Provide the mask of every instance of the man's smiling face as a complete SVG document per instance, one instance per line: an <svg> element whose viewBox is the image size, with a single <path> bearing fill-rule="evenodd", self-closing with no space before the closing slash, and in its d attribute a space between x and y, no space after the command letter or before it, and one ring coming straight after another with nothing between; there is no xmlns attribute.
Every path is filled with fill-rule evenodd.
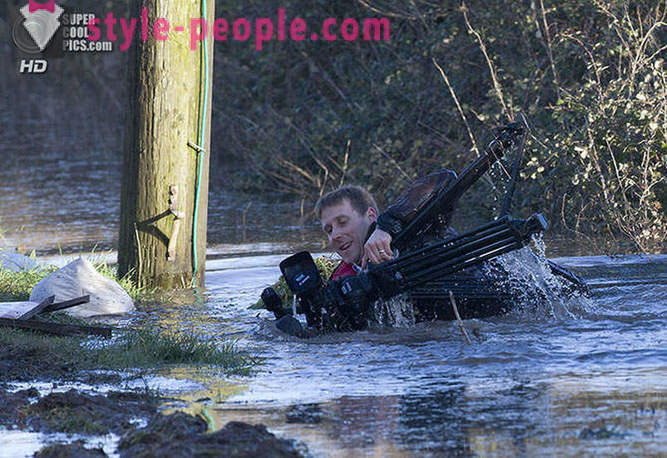
<svg viewBox="0 0 667 458"><path fill-rule="evenodd" d="M376 212L371 206L363 215L353 208L348 199L344 199L339 203L328 207L322 208L320 217L322 227L328 238L330 247L338 253L344 261L350 264L361 264L361 260L363 253L363 247L367 233L372 222L376 220Z"/></svg>

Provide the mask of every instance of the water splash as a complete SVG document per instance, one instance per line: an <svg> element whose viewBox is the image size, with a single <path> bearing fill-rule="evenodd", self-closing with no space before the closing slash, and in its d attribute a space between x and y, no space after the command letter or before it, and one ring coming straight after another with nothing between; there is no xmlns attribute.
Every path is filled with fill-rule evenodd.
<svg viewBox="0 0 667 458"><path fill-rule="evenodd" d="M407 293L405 293L386 300L378 300L373 303L371 307L371 317L369 321L369 327L375 327L381 326L386 327L411 327L415 325L416 321L414 311L414 307Z"/></svg>
<svg viewBox="0 0 667 458"><path fill-rule="evenodd" d="M546 247L542 234L537 234L532 237L533 247L527 246L519 250L500 256L486 266L485 270L488 275L495 279L498 291L510 292L516 299L518 307L514 307L512 314L517 315L522 318L555 318L559 320L583 318L596 310L595 303L589 298L581 294L569 281L553 274L545 254Z"/></svg>

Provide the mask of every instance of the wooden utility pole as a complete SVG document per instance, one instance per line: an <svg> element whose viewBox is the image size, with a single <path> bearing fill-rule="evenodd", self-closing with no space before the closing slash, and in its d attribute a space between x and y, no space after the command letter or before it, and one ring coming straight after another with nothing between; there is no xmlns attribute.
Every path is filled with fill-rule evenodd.
<svg viewBox="0 0 667 458"><path fill-rule="evenodd" d="M137 18L133 47L129 59L129 87L130 108L127 117L124 150L119 243L119 277L131 272L139 284L167 288L202 286L204 281L208 192L212 70L213 66L213 44L210 38L207 44L207 60L204 54L204 41L197 42L195 51L190 49L190 21L204 16L202 3L198 1L166 0L132 0L131 17ZM154 38L154 24L158 18L168 19L170 26L167 40L161 41ZM211 28L214 20L214 0L207 0L206 5L206 22ZM147 40L142 39L142 22L146 24ZM178 26L184 27L184 31L175 31ZM197 188L199 197L195 210Z"/></svg>

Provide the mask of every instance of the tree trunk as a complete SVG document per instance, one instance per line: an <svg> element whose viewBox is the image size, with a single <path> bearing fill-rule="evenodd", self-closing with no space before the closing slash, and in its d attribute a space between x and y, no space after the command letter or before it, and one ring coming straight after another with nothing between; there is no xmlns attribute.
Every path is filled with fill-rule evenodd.
<svg viewBox="0 0 667 458"><path fill-rule="evenodd" d="M204 78L203 40L194 51L190 49L189 33L190 19L202 17L201 3L197 1L167 0L132 0L132 17L137 18L134 43L129 58L129 84L130 110L127 115L124 149L119 246L119 277L131 272L139 285L169 288L190 286L194 274L195 286L204 286L204 273L208 193L211 96L213 42L208 40L208 79ZM166 18L171 26L167 41L157 41L153 35L153 28L156 18ZM199 154L202 154L200 187L197 220L193 226ZM141 40L141 20L142 6L148 11L148 41ZM207 23L213 25L214 1L209 0L207 6ZM204 144L200 144L201 116L205 116ZM208 99L204 105L205 85L209 82ZM186 31L176 32L173 26L184 26ZM193 246L193 229L197 232L196 247ZM199 145L205 152L200 153L194 145ZM169 192L176 191L175 200Z"/></svg>

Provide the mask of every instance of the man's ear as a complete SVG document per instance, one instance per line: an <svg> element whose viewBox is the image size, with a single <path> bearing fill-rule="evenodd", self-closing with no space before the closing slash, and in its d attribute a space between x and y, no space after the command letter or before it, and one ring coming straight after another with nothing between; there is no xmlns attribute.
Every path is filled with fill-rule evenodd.
<svg viewBox="0 0 667 458"><path fill-rule="evenodd" d="M367 211L367 216L371 222L373 222L377 220L377 212L373 207L369 207Z"/></svg>

